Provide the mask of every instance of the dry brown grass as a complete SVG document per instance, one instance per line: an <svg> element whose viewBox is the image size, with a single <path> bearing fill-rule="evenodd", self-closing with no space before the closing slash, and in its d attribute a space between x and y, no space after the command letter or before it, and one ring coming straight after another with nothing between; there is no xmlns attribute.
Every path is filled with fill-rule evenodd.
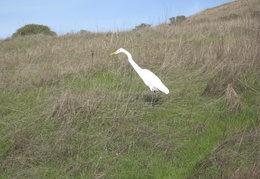
<svg viewBox="0 0 260 179"><path fill-rule="evenodd" d="M66 78L72 74L86 73L90 70L101 70L105 68L115 69L123 74L128 75L132 70L126 62L124 57L115 57L121 60L116 60L108 56L111 52L120 47L124 47L131 52L136 59L137 63L147 68L157 68L157 70L167 73L175 68L192 68L195 66L200 67L201 71L208 71L210 76L232 76L236 78L245 78L253 71L259 75L259 29L260 27L258 18L250 18L244 15L243 18L229 21L211 21L198 24L193 24L188 22L177 26L160 26L149 29L145 29L138 31L114 33L102 33L98 34L84 33L53 38L40 36L20 38L15 40L18 45L14 46L13 41L6 42L1 51L1 88L8 86L20 88L28 88L31 86L36 86L58 83L61 79Z"/></svg>
<svg viewBox="0 0 260 179"><path fill-rule="evenodd" d="M241 101L238 95L234 89L231 84L228 84L225 94L226 96L227 104L230 108L232 111L239 112L241 108Z"/></svg>

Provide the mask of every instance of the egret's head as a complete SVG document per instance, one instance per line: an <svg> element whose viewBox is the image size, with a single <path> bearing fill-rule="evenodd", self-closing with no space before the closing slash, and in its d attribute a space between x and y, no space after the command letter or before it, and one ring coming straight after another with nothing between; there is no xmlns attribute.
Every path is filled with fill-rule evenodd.
<svg viewBox="0 0 260 179"><path fill-rule="evenodd" d="M124 51L124 49L123 48L119 48L118 50L110 54L112 55L120 53Z"/></svg>

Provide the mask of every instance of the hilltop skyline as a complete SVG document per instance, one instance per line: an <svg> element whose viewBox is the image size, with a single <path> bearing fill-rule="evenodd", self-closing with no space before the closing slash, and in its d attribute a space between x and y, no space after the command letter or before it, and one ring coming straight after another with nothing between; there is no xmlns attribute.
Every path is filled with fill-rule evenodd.
<svg viewBox="0 0 260 179"><path fill-rule="evenodd" d="M74 33L83 30L95 32L117 31L130 30L142 23L150 24L153 26L161 23L168 22L170 17L174 17L179 15L190 16L206 9L214 7L228 2L232 2L232 0L209 1L204 0L180 1L164 0L160 1L156 0L152 0L148 3L144 0L139 1L135 0L130 2L114 0L109 2L105 1L78 0L74 1L70 0L60 1L62 0L52 1L48 0L44 1L39 1L27 0L23 1L13 0L4 0L1 2L0 13L0 26L1 24L0 38L6 38L11 36L19 28L27 24L37 24L46 25L59 34Z"/></svg>

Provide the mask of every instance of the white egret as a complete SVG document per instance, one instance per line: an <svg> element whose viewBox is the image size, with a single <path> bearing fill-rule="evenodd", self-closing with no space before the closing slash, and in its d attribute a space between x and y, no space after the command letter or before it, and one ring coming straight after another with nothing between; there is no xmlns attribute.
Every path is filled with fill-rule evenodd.
<svg viewBox="0 0 260 179"><path fill-rule="evenodd" d="M120 53L123 53L127 55L128 59L128 60L133 67L134 69L138 74L144 82L146 86L148 86L153 93L152 96L152 98L151 102L153 106L155 103L154 99L154 95L153 94L155 94L157 98L157 96L156 91L160 91L166 94L170 93L169 92L169 90L156 75L149 70L147 69L143 69L137 64L134 61L131 54L126 50L122 48L119 49L111 54L112 55Z"/></svg>

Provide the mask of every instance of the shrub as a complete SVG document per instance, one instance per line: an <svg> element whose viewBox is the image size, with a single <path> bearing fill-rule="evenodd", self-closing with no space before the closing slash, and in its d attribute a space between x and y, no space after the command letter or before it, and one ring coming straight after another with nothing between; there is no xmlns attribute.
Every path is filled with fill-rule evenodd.
<svg viewBox="0 0 260 179"><path fill-rule="evenodd" d="M172 24L176 21L176 17L173 17L169 18L171 24Z"/></svg>
<svg viewBox="0 0 260 179"><path fill-rule="evenodd" d="M137 26L136 26L134 30L139 30L140 29L152 27L150 26L152 25L143 23L141 24Z"/></svg>
<svg viewBox="0 0 260 179"><path fill-rule="evenodd" d="M88 33L92 33L90 31L84 30L80 30L79 33L81 34Z"/></svg>
<svg viewBox="0 0 260 179"><path fill-rule="evenodd" d="M49 30L51 29L47 26L34 24L29 24L27 25L26 25L18 29L17 30L12 36L14 37L21 36L36 34L54 35L56 35L56 32Z"/></svg>
<svg viewBox="0 0 260 179"><path fill-rule="evenodd" d="M179 16L169 18L170 22L170 24L177 24L182 23L185 19L186 21L186 17L183 15Z"/></svg>

